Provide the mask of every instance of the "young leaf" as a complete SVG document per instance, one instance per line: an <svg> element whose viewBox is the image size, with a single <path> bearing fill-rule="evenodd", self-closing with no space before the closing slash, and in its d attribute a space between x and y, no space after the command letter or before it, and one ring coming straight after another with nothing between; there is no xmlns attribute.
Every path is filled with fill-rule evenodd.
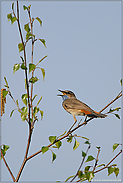
<svg viewBox="0 0 123 183"><path fill-rule="evenodd" d="M18 45L19 52L23 51L24 50L23 45L24 44L20 43Z"/></svg>
<svg viewBox="0 0 123 183"><path fill-rule="evenodd" d="M6 87L9 88L8 83L6 77L4 77L5 83L6 83Z"/></svg>
<svg viewBox="0 0 123 183"><path fill-rule="evenodd" d="M120 116L117 114L113 114L119 119L120 119Z"/></svg>
<svg viewBox="0 0 123 183"><path fill-rule="evenodd" d="M34 83L38 81L39 79L36 77L31 77L29 81L30 83Z"/></svg>
<svg viewBox="0 0 123 183"><path fill-rule="evenodd" d="M22 56L20 56L20 57L22 61L23 63L24 61L24 60Z"/></svg>
<svg viewBox="0 0 123 183"><path fill-rule="evenodd" d="M59 136L60 137L64 136L67 131L64 132L64 133Z"/></svg>
<svg viewBox="0 0 123 183"><path fill-rule="evenodd" d="M114 172L116 176L117 177L119 173L119 168L115 167L114 168Z"/></svg>
<svg viewBox="0 0 123 183"><path fill-rule="evenodd" d="M86 153L82 151L82 157L86 157Z"/></svg>
<svg viewBox="0 0 123 183"><path fill-rule="evenodd" d="M24 10L28 9L24 4L23 7Z"/></svg>
<svg viewBox="0 0 123 183"><path fill-rule="evenodd" d="M43 154L50 149L48 148L50 147L44 146L43 146L41 150L42 150L42 154Z"/></svg>
<svg viewBox="0 0 123 183"><path fill-rule="evenodd" d="M114 168L110 167L108 167L108 176L114 172Z"/></svg>
<svg viewBox="0 0 123 183"><path fill-rule="evenodd" d="M86 178L87 178L90 183L91 181L94 177L94 173L92 172L87 172L86 174Z"/></svg>
<svg viewBox="0 0 123 183"><path fill-rule="evenodd" d="M86 166L84 172L88 172L91 166Z"/></svg>
<svg viewBox="0 0 123 183"><path fill-rule="evenodd" d="M14 111L13 109L10 114L10 116L11 118Z"/></svg>
<svg viewBox="0 0 123 183"><path fill-rule="evenodd" d="M43 77L43 81L44 81L45 75L45 71L42 67L41 69Z"/></svg>
<svg viewBox="0 0 123 183"><path fill-rule="evenodd" d="M91 161L95 159L94 157L90 155L91 156L88 156L87 160L84 162L88 162Z"/></svg>
<svg viewBox="0 0 123 183"><path fill-rule="evenodd" d="M35 35L31 34L31 32L27 32L26 36L26 40L29 39L30 39Z"/></svg>
<svg viewBox="0 0 123 183"><path fill-rule="evenodd" d="M71 136L67 138L67 142L71 143L73 138L73 136Z"/></svg>
<svg viewBox="0 0 123 183"><path fill-rule="evenodd" d="M2 93L4 99L8 93L8 91L4 90L3 89Z"/></svg>
<svg viewBox="0 0 123 183"><path fill-rule="evenodd" d="M27 68L24 63L24 61L21 65L21 69L26 70L27 70Z"/></svg>
<svg viewBox="0 0 123 183"><path fill-rule="evenodd" d="M25 105L27 105L27 101L28 95L27 94L23 94L22 96L22 100Z"/></svg>
<svg viewBox="0 0 123 183"><path fill-rule="evenodd" d="M39 109L36 105L34 108L34 114L38 113L39 111Z"/></svg>
<svg viewBox="0 0 123 183"><path fill-rule="evenodd" d="M98 167L105 166L105 164L101 164L97 166L96 165L96 169Z"/></svg>
<svg viewBox="0 0 123 183"><path fill-rule="evenodd" d="M53 151L52 154L52 164L53 162L56 158L56 155Z"/></svg>
<svg viewBox="0 0 123 183"><path fill-rule="evenodd" d="M29 73L35 69L36 67L36 65L31 63L29 65Z"/></svg>
<svg viewBox="0 0 123 183"><path fill-rule="evenodd" d="M115 143L113 146L113 152L119 145L119 143Z"/></svg>
<svg viewBox="0 0 123 183"><path fill-rule="evenodd" d="M32 101L34 101L35 97L36 99L37 94L33 97Z"/></svg>
<svg viewBox="0 0 123 183"><path fill-rule="evenodd" d="M46 48L45 40L43 39L39 39L43 44Z"/></svg>
<svg viewBox="0 0 123 183"><path fill-rule="evenodd" d="M15 64L13 67L13 74L18 70L20 69L20 64Z"/></svg>
<svg viewBox="0 0 123 183"><path fill-rule="evenodd" d="M37 65L44 60L47 56L47 55L43 57L36 65Z"/></svg>
<svg viewBox="0 0 123 183"><path fill-rule="evenodd" d="M39 100L40 101L38 101L36 106L38 106L42 98L42 95Z"/></svg>
<svg viewBox="0 0 123 183"><path fill-rule="evenodd" d="M9 22L12 18L12 13L8 14L7 17L8 20Z"/></svg>
<svg viewBox="0 0 123 183"><path fill-rule="evenodd" d="M14 3L12 3L12 9L14 13Z"/></svg>
<svg viewBox="0 0 123 183"><path fill-rule="evenodd" d="M120 81L121 87L122 85L122 78Z"/></svg>
<svg viewBox="0 0 123 183"><path fill-rule="evenodd" d="M62 144L62 143L63 142L59 141L55 143L56 147L59 149Z"/></svg>
<svg viewBox="0 0 123 183"><path fill-rule="evenodd" d="M74 145L73 150L77 149L79 145L79 143L76 139Z"/></svg>
<svg viewBox="0 0 123 183"><path fill-rule="evenodd" d="M40 18L38 17L36 17L36 21L37 19L40 24L42 27L42 22Z"/></svg>
<svg viewBox="0 0 123 183"><path fill-rule="evenodd" d="M56 140L57 136L49 136L49 141L52 143Z"/></svg>
<svg viewBox="0 0 123 183"><path fill-rule="evenodd" d="M19 108L19 106L18 99L17 101L16 99L16 103Z"/></svg>
<svg viewBox="0 0 123 183"><path fill-rule="evenodd" d="M85 144L89 144L90 145L89 141L86 141Z"/></svg>
<svg viewBox="0 0 123 183"><path fill-rule="evenodd" d="M29 23L28 23L24 25L24 28L26 32L30 32Z"/></svg>
<svg viewBox="0 0 123 183"><path fill-rule="evenodd" d="M16 17L12 17L11 20L11 25L18 19Z"/></svg>
<svg viewBox="0 0 123 183"><path fill-rule="evenodd" d="M76 175L71 175L73 176L69 176L65 181L66 182L71 178L72 178Z"/></svg>
<svg viewBox="0 0 123 183"><path fill-rule="evenodd" d="M43 111L39 110L41 115L41 121L43 117Z"/></svg>
<svg viewBox="0 0 123 183"><path fill-rule="evenodd" d="M78 171L78 178L80 178L80 180L83 176L83 172L82 171Z"/></svg>
<svg viewBox="0 0 123 183"><path fill-rule="evenodd" d="M6 152L9 148L9 146L7 145L3 145L3 148Z"/></svg>
<svg viewBox="0 0 123 183"><path fill-rule="evenodd" d="M90 140L86 137L82 137L82 136L80 137L89 141Z"/></svg>
<svg viewBox="0 0 123 183"><path fill-rule="evenodd" d="M28 108L26 107L22 107L21 111L22 109L21 116L22 121L25 121L26 119L27 114L28 112Z"/></svg>

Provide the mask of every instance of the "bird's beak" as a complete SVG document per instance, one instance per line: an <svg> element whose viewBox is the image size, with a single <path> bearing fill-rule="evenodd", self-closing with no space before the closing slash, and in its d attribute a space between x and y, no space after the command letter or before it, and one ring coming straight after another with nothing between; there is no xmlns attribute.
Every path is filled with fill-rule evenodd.
<svg viewBox="0 0 123 183"><path fill-rule="evenodd" d="M57 90L63 93L64 94L59 94L56 96L62 96L66 94L65 91L59 90L59 89Z"/></svg>

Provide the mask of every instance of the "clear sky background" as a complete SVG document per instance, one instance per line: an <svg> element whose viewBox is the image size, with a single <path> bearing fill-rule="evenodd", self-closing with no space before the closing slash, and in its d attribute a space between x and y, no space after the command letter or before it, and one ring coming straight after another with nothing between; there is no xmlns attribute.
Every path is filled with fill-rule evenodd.
<svg viewBox="0 0 123 183"><path fill-rule="evenodd" d="M42 28L36 20L34 24L34 34L39 38L44 38L46 41L47 49L39 42L35 43L34 54L34 63L36 64L44 55L49 55L40 65L46 72L45 82L43 82L41 71L37 69L34 75L41 79L34 85L34 94L39 95L35 100L36 103L41 96L44 96L40 104L40 108L44 111L44 120L36 122L35 128L33 134L29 155L31 155L50 143L48 137L52 135L59 136L73 124L73 117L62 108L62 99L57 97L58 89L64 90L68 89L72 91L76 94L77 98L89 105L94 110L99 111L115 98L121 89L120 85L121 73L121 1L60 1L19 1L21 26L29 22L28 16L27 12L23 10L23 5L27 6L31 4L31 13L32 17L40 17L43 22ZM87 145L84 144L85 140L77 138L81 145L73 152L73 146L74 142L68 144L66 138L62 142L62 146L59 150L53 149L54 153L58 155L56 159L52 164L51 157L51 152L49 151L44 154L40 154L34 158L27 162L21 177L20 181L38 181L44 180L49 181L64 180L71 175L75 174L80 164L82 156L82 151L86 151ZM21 63L20 57L23 53L19 53L17 45L20 43L20 37L17 26L17 21L12 25L7 20L7 14L11 13L11 5L13 1L1 1L1 87L5 87L3 77L7 78L12 94L16 101L18 98L20 106L23 106L21 99L21 95L25 93L24 76L24 72L20 70L13 74L13 67L15 63ZM105 119L95 119L83 127L78 129L75 134L89 138L91 143L91 148L88 154L96 157L97 151L96 146L101 146L101 151L99 158L99 164L106 164L121 150L119 148L112 152L112 144L121 142L121 121L117 119L114 115L110 115ZM15 111L12 118L9 117L11 110L17 108L9 96L7 96L6 113L3 115L1 123L1 143L11 146L5 157L14 175L16 176L22 163L27 142L28 128L27 122L21 121L19 112ZM114 174L108 176L107 169L101 172L96 174L94 180L121 180L121 171L117 179ZM1 165L1 177L2 181L12 181L11 177L2 160ZM27 46L27 62L31 63L31 41ZM116 163L121 170L121 157L118 157L112 164ZM110 106L114 108L121 106L120 99ZM93 163L84 163L83 167L89 165ZM82 118L84 117L77 117L78 121ZM23 34L25 37L25 32L23 29Z"/></svg>

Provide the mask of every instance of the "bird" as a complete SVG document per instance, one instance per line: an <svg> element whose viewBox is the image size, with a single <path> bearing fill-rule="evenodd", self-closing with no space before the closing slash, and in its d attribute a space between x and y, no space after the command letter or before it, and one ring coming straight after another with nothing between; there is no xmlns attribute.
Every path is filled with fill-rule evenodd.
<svg viewBox="0 0 123 183"><path fill-rule="evenodd" d="M57 90L59 91L63 94L58 94L58 96L61 96L63 100L63 101L62 105L65 110L73 116L75 122L76 124L77 120L75 116L83 116L95 118L104 118L108 115L104 114L103 114L99 112L97 112L92 109L86 104L77 99L75 94L72 91L68 90Z"/></svg>

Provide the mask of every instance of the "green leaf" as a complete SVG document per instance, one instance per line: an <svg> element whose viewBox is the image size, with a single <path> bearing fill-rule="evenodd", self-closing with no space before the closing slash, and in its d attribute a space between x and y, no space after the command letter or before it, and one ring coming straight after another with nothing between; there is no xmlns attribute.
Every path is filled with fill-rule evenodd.
<svg viewBox="0 0 123 183"><path fill-rule="evenodd" d="M1 149L3 156L5 156L6 152L9 148L9 146L7 145L3 145L3 147ZM1 158L2 160L2 155Z"/></svg>
<svg viewBox="0 0 123 183"><path fill-rule="evenodd" d="M43 57L36 65L37 65L45 59L48 55L47 55Z"/></svg>
<svg viewBox="0 0 123 183"><path fill-rule="evenodd" d="M86 178L87 178L90 183L91 181L94 177L94 173L92 172L87 172L86 174Z"/></svg>
<svg viewBox="0 0 123 183"><path fill-rule="evenodd" d="M27 101L28 95L27 94L23 94L22 97L21 97L24 104L27 105Z"/></svg>
<svg viewBox="0 0 123 183"><path fill-rule="evenodd" d="M3 89L2 93L4 99L8 93L8 91L4 90Z"/></svg>
<svg viewBox="0 0 123 183"><path fill-rule="evenodd" d="M12 17L11 20L11 25L18 19L16 17Z"/></svg>
<svg viewBox="0 0 123 183"><path fill-rule="evenodd" d="M121 87L122 85L122 78L120 81Z"/></svg>
<svg viewBox="0 0 123 183"><path fill-rule="evenodd" d="M4 77L5 83L6 83L6 87L9 88L8 83L6 77Z"/></svg>
<svg viewBox="0 0 123 183"><path fill-rule="evenodd" d="M26 32L30 32L29 23L28 23L24 25L24 28Z"/></svg>
<svg viewBox="0 0 123 183"><path fill-rule="evenodd" d="M88 172L91 166L86 166L84 172Z"/></svg>
<svg viewBox="0 0 123 183"><path fill-rule="evenodd" d="M83 172L82 171L78 171L78 178L80 178L80 180L83 176Z"/></svg>
<svg viewBox="0 0 123 183"><path fill-rule="evenodd" d="M64 133L59 136L60 137L64 136L67 131L64 132Z"/></svg>
<svg viewBox="0 0 123 183"><path fill-rule="evenodd" d="M39 79L36 77L31 77L29 81L30 83L34 83L38 81Z"/></svg>
<svg viewBox="0 0 123 183"><path fill-rule="evenodd" d="M117 177L119 173L119 168L115 167L114 168L114 172L116 176Z"/></svg>
<svg viewBox="0 0 123 183"><path fill-rule="evenodd" d="M43 39L39 39L43 44L46 48L45 40Z"/></svg>
<svg viewBox="0 0 123 183"><path fill-rule="evenodd" d="M29 73L35 69L36 67L36 65L31 63L29 65Z"/></svg>
<svg viewBox="0 0 123 183"><path fill-rule="evenodd" d="M56 140L57 136L49 136L49 141L52 143Z"/></svg>
<svg viewBox="0 0 123 183"><path fill-rule="evenodd" d="M11 118L14 111L13 109L10 114L10 116Z"/></svg>
<svg viewBox="0 0 123 183"><path fill-rule="evenodd" d="M119 143L115 143L113 146L113 152L119 145Z"/></svg>
<svg viewBox="0 0 123 183"><path fill-rule="evenodd" d="M44 146L43 146L41 150L42 150L42 154L43 154L50 149L48 148L50 147Z"/></svg>
<svg viewBox="0 0 123 183"><path fill-rule="evenodd" d="M56 155L53 151L52 154L52 164L53 162L56 158Z"/></svg>
<svg viewBox="0 0 123 183"><path fill-rule="evenodd" d="M39 110L41 115L41 121L43 117L43 111Z"/></svg>
<svg viewBox="0 0 123 183"><path fill-rule="evenodd" d="M101 164L97 166L96 165L96 169L98 167L105 166L105 164Z"/></svg>
<svg viewBox="0 0 123 183"><path fill-rule="evenodd" d="M7 17L8 20L9 22L12 18L12 13L8 14Z"/></svg>
<svg viewBox="0 0 123 183"><path fill-rule="evenodd" d="M36 21L37 19L40 24L42 27L42 22L40 18L38 17L36 17Z"/></svg>
<svg viewBox="0 0 123 183"><path fill-rule="evenodd" d="M89 141L89 139L85 137L81 137L83 136L80 137Z"/></svg>
<svg viewBox="0 0 123 183"><path fill-rule="evenodd" d="M39 100L40 101L38 101L36 106L38 106L42 98L42 95Z"/></svg>
<svg viewBox="0 0 123 183"><path fill-rule="evenodd" d="M29 39L30 39L35 36L32 34L30 33L32 32L27 32L26 36L26 40Z"/></svg>
<svg viewBox="0 0 123 183"><path fill-rule="evenodd" d="M94 157L90 155L91 156L88 156L87 160L84 162L88 162L91 161L95 159Z"/></svg>
<svg viewBox="0 0 123 183"><path fill-rule="evenodd" d="M34 114L38 113L39 111L39 109L36 105L34 108Z"/></svg>
<svg viewBox="0 0 123 183"><path fill-rule="evenodd" d="M59 141L55 143L55 144L58 149L61 147L62 143L63 142Z"/></svg>
<svg viewBox="0 0 123 183"><path fill-rule="evenodd" d="M86 153L82 151L82 157L86 157Z"/></svg>
<svg viewBox="0 0 123 183"><path fill-rule="evenodd" d="M114 172L114 168L110 167L108 167L108 176Z"/></svg>
<svg viewBox="0 0 123 183"><path fill-rule="evenodd" d="M12 3L12 9L14 13L14 3Z"/></svg>
<svg viewBox="0 0 123 183"><path fill-rule="evenodd" d="M101 147L96 146L97 149L100 149Z"/></svg>
<svg viewBox="0 0 123 183"><path fill-rule="evenodd" d="M24 60L22 56L20 56L20 57L22 61L23 63L24 61Z"/></svg>
<svg viewBox="0 0 123 183"><path fill-rule="evenodd" d="M76 139L74 145L73 150L77 149L79 145L79 143Z"/></svg>
<svg viewBox="0 0 123 183"><path fill-rule="evenodd" d="M85 144L89 144L90 145L89 141L86 141Z"/></svg>
<svg viewBox="0 0 123 183"><path fill-rule="evenodd" d="M43 77L43 81L44 81L45 75L45 71L42 67L41 69Z"/></svg>
<svg viewBox="0 0 123 183"><path fill-rule="evenodd" d="M117 114L113 114L119 119L120 119L120 116Z"/></svg>
<svg viewBox="0 0 123 183"><path fill-rule="evenodd" d="M20 64L15 64L13 67L13 74L18 70L20 69Z"/></svg>
<svg viewBox="0 0 123 183"><path fill-rule="evenodd" d="M73 176L69 176L65 181L66 182L71 178L72 178L76 175L71 175Z"/></svg>
<svg viewBox="0 0 123 183"><path fill-rule="evenodd" d="M24 10L28 9L24 4L23 7Z"/></svg>
<svg viewBox="0 0 123 183"><path fill-rule="evenodd" d="M71 136L67 138L67 142L71 143L73 138L73 136Z"/></svg>
<svg viewBox="0 0 123 183"><path fill-rule="evenodd" d="M28 108L26 107L22 107L21 111L22 109L21 116L22 121L25 121L26 119L26 117L28 113Z"/></svg>
<svg viewBox="0 0 123 183"><path fill-rule="evenodd" d="M36 99L37 94L33 97L32 101L34 101L35 97Z"/></svg>
<svg viewBox="0 0 123 183"><path fill-rule="evenodd" d="M23 45L24 44L20 43L18 45L19 52L23 51L24 49Z"/></svg>

